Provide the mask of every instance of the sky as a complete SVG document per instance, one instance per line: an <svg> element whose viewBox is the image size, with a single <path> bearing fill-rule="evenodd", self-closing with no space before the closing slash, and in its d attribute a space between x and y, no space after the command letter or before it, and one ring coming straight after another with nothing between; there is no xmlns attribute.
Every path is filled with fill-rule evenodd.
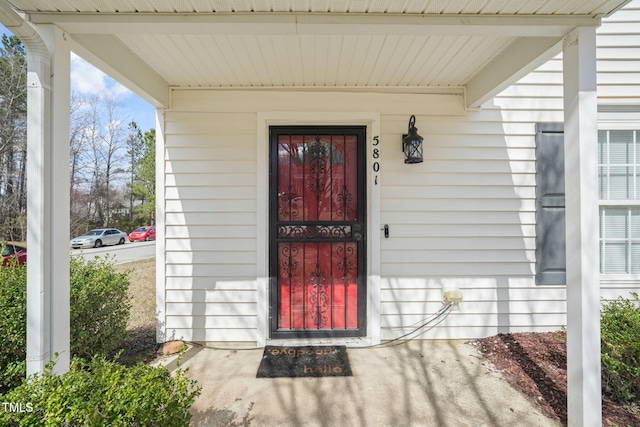
<svg viewBox="0 0 640 427"><path fill-rule="evenodd" d="M128 123L132 120L136 122L138 126L143 132L155 127L155 108L131 91L119 83L78 56L72 53L71 60L71 88L78 93L86 95L99 95L108 97L113 96L118 100L122 108L123 119ZM0 34L11 34L1 23L0 25Z"/></svg>

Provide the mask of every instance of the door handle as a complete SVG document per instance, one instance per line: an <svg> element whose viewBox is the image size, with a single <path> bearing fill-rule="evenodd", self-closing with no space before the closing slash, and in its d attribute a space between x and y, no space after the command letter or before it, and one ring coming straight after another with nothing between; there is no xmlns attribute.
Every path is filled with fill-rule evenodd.
<svg viewBox="0 0 640 427"><path fill-rule="evenodd" d="M363 236L362 233L358 232L356 232L353 234L353 238L357 241L361 241L363 240Z"/></svg>

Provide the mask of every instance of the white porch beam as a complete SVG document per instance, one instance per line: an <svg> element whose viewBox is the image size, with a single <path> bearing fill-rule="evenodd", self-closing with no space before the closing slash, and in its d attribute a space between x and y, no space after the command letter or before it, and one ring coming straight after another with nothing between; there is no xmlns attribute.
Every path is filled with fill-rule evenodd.
<svg viewBox="0 0 640 427"><path fill-rule="evenodd" d="M72 50L85 59L156 107L168 108L169 104L169 84L155 71L133 54L118 38L112 35L74 35L73 39L76 43Z"/></svg>
<svg viewBox="0 0 640 427"><path fill-rule="evenodd" d="M579 15L444 15L331 13L320 14L298 13L270 13L159 14L143 13L101 13L97 14L31 13L29 19L36 24L55 23L72 34L242 34L250 35L273 34L289 35L300 34L404 34L427 35L479 35L513 37L561 37L576 26L600 25L600 17Z"/></svg>
<svg viewBox="0 0 640 427"><path fill-rule="evenodd" d="M598 232L599 226L598 208L597 131L596 39L594 27L583 27L575 30L566 37L563 44L563 63L565 128L565 162L567 282L567 355L568 381L568 426L586 426L600 427L602 418L601 407L600 312Z"/></svg>
<svg viewBox="0 0 640 427"><path fill-rule="evenodd" d="M543 37L533 38L519 38L503 51L472 78L466 86L466 101L468 109L477 109L484 103L512 84L555 56L561 51L561 37Z"/></svg>
<svg viewBox="0 0 640 427"><path fill-rule="evenodd" d="M450 32L454 34L481 34L503 36L560 36L578 25L599 25L601 17L588 15L440 15L369 13L324 13L320 14L300 13L175 13L171 14L135 13L108 13L84 14L59 12L55 13L30 13L29 20L36 24L57 23L66 30L75 34L115 34L122 33L137 34L150 32L158 34L181 32L192 34L208 33L252 34L276 31L291 34L296 28L330 26L341 34L356 34L368 27L367 33L384 34L388 29L395 34L418 30L423 34Z"/></svg>

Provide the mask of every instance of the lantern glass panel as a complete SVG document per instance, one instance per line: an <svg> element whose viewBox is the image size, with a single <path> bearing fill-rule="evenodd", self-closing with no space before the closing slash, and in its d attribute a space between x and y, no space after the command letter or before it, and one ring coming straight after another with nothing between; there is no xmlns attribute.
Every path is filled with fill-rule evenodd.
<svg viewBox="0 0 640 427"><path fill-rule="evenodd" d="M415 163L419 163L423 162L423 158L422 139L414 139L409 141L405 145L405 163L410 164Z"/></svg>

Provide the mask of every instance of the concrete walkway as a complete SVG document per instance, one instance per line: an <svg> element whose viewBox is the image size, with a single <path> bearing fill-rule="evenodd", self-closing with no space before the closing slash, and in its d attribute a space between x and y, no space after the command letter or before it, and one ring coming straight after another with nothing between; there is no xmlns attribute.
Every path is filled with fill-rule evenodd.
<svg viewBox="0 0 640 427"><path fill-rule="evenodd" d="M482 427L518 426L557 427L561 424L546 417L522 395L507 384L487 361L482 360L473 346L462 341L436 341L418 340L388 348L349 349L348 353L353 377L303 378L255 378L263 354L263 350L216 350L194 346L190 347L182 361L182 368L189 368L188 376L197 380L203 391L192 407L192 426L351 426L374 427L379 426ZM166 358L157 361L175 370L175 358Z"/></svg>

